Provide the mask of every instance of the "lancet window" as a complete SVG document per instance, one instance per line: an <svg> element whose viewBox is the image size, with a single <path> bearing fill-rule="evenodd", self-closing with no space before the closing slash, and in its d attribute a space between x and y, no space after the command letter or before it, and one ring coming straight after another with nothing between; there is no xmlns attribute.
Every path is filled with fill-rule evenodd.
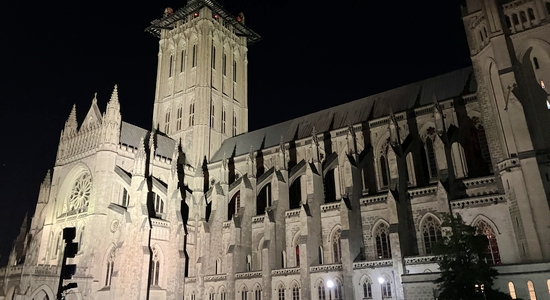
<svg viewBox="0 0 550 300"><path fill-rule="evenodd" d="M434 246L442 237L441 226L440 222L432 216L428 216L423 222L422 227L422 233L425 251L425 254L432 254Z"/></svg>
<svg viewBox="0 0 550 300"><path fill-rule="evenodd" d="M501 264L501 260L500 253L496 237L495 232L491 225L490 225L484 220L479 220L475 226L480 234L484 234L488 240L488 245L486 258L487 262L493 265L497 265Z"/></svg>
<svg viewBox="0 0 550 300"><path fill-rule="evenodd" d="M374 233L375 240L375 244L377 256L378 259L387 259L391 258L391 249L389 235L389 230L388 226L384 223L380 223L376 229Z"/></svg>

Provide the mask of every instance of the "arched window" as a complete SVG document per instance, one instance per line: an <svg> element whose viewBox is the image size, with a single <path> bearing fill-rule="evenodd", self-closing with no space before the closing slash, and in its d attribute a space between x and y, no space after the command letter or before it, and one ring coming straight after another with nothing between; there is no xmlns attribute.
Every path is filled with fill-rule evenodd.
<svg viewBox="0 0 550 300"><path fill-rule="evenodd" d="M222 265L221 260L219 257L216 261L216 274L222 274Z"/></svg>
<svg viewBox="0 0 550 300"><path fill-rule="evenodd" d="M222 73L225 77L226 76L227 66L227 60L226 53L223 53L222 58Z"/></svg>
<svg viewBox="0 0 550 300"><path fill-rule="evenodd" d="M489 264L497 265L501 265L501 259L498 245L496 237L495 232L491 226L484 220L479 220L476 225L477 229L480 234L484 234L488 239L488 243L487 254L486 259Z"/></svg>
<svg viewBox="0 0 550 300"><path fill-rule="evenodd" d="M236 136L237 134L237 118L236 113L234 113L233 124L233 136Z"/></svg>
<svg viewBox="0 0 550 300"><path fill-rule="evenodd" d="M518 25L519 23L518 15L516 14L514 14L512 15L513 25Z"/></svg>
<svg viewBox="0 0 550 300"><path fill-rule="evenodd" d="M225 108L223 108L222 113L222 133L226 134L226 112Z"/></svg>
<svg viewBox="0 0 550 300"><path fill-rule="evenodd" d="M390 298L392 297L391 282L386 277L385 279L381 284L382 298Z"/></svg>
<svg viewBox="0 0 550 300"><path fill-rule="evenodd" d="M162 198L157 194L153 192L154 209L156 213L160 214L164 213L164 202Z"/></svg>
<svg viewBox="0 0 550 300"><path fill-rule="evenodd" d="M249 255L247 255L246 260L246 271L249 272L251 271L251 256Z"/></svg>
<svg viewBox="0 0 550 300"><path fill-rule="evenodd" d="M335 169L332 169L328 171L323 179L324 181L324 189L325 203L331 203L336 201L336 194L335 173Z"/></svg>
<svg viewBox="0 0 550 300"><path fill-rule="evenodd" d="M300 290L299 286L295 283L293 286L292 291L292 300L299 300L300 298Z"/></svg>
<svg viewBox="0 0 550 300"><path fill-rule="evenodd" d="M296 263L296 267L299 267L300 265L300 250L299 245L296 245L295 250Z"/></svg>
<svg viewBox="0 0 550 300"><path fill-rule="evenodd" d="M192 52L192 67L195 67L197 64L197 45L195 45L197 44L193 45Z"/></svg>
<svg viewBox="0 0 550 300"><path fill-rule="evenodd" d="M333 299L338 300L342 300L343 298L342 284L337 280L335 283L335 287L334 292L335 298Z"/></svg>
<svg viewBox="0 0 550 300"><path fill-rule="evenodd" d="M123 189L121 203L122 206L127 207L129 204L130 197L128 192L124 187Z"/></svg>
<svg viewBox="0 0 550 300"><path fill-rule="evenodd" d="M521 23L523 23L527 22L527 20L526 13L524 11L520 11L520 17Z"/></svg>
<svg viewBox="0 0 550 300"><path fill-rule="evenodd" d="M168 134L169 134L170 117L170 111L167 111L165 115L165 123L164 132Z"/></svg>
<svg viewBox="0 0 550 300"><path fill-rule="evenodd" d="M434 148L433 141L431 136L426 137L425 147L426 155L430 176L430 178L436 178L438 175L438 169L436 159L436 154Z"/></svg>
<svg viewBox="0 0 550 300"><path fill-rule="evenodd" d="M527 283L528 290L529 294L530 300L536 300L536 294L533 282L529 280Z"/></svg>
<svg viewBox="0 0 550 300"><path fill-rule="evenodd" d="M193 126L194 124L194 103L193 101L190 105L189 112L189 126Z"/></svg>
<svg viewBox="0 0 550 300"><path fill-rule="evenodd" d="M180 72L184 72L185 64L185 50L182 50L181 53L180 68Z"/></svg>
<svg viewBox="0 0 550 300"><path fill-rule="evenodd" d="M233 67L233 81L236 82L237 80L237 65L236 60L234 60Z"/></svg>
<svg viewBox="0 0 550 300"><path fill-rule="evenodd" d="M285 300L285 289L284 285L280 285L278 288L278 300Z"/></svg>
<svg viewBox="0 0 550 300"><path fill-rule="evenodd" d="M214 128L215 126L215 107L213 104L211 107L211 127Z"/></svg>
<svg viewBox="0 0 550 300"><path fill-rule="evenodd" d="M318 290L318 300L326 300L325 287L323 282L321 282L318 287L317 292Z"/></svg>
<svg viewBox="0 0 550 300"><path fill-rule="evenodd" d="M262 298L262 290L260 285L256 285L255 287L254 294L254 300L261 300Z"/></svg>
<svg viewBox="0 0 550 300"><path fill-rule="evenodd" d="M422 232L425 251L425 254L433 254L433 248L437 241L442 238L441 225L437 219L432 216L428 216L423 222L422 227Z"/></svg>
<svg viewBox="0 0 550 300"><path fill-rule="evenodd" d="M367 279L363 282L362 286L363 290L363 299L372 299L372 284L369 279Z"/></svg>
<svg viewBox="0 0 550 300"><path fill-rule="evenodd" d="M213 290L214 289L210 289L208 293L208 299L211 300L215 300L215 294Z"/></svg>
<svg viewBox="0 0 550 300"><path fill-rule="evenodd" d="M196 300L196 295L195 291L192 291L191 296L191 300Z"/></svg>
<svg viewBox="0 0 550 300"><path fill-rule="evenodd" d="M182 129L182 114L183 116L182 110L183 110L181 106L179 106L177 110L177 119L176 128L178 131Z"/></svg>
<svg viewBox="0 0 550 300"><path fill-rule="evenodd" d="M483 40L484 42L484 37L481 30L480 32L479 30L479 34L482 42Z"/></svg>
<svg viewBox="0 0 550 300"><path fill-rule="evenodd" d="M115 250L113 249L109 254L107 258L106 266L105 281L105 286L110 286L111 284L112 277L114 268Z"/></svg>
<svg viewBox="0 0 550 300"><path fill-rule="evenodd" d="M505 21L508 29L510 30L512 29L512 25L511 22L510 17L506 15L505 17Z"/></svg>
<svg viewBox="0 0 550 300"><path fill-rule="evenodd" d="M211 58L211 68L214 69L216 68L216 48L213 44L211 50L212 51Z"/></svg>
<svg viewBox="0 0 550 300"><path fill-rule="evenodd" d="M78 252L80 252L84 249L83 246L83 239L85 228L85 226L82 226L80 230L78 242Z"/></svg>
<svg viewBox="0 0 550 300"><path fill-rule="evenodd" d="M257 200L257 210L256 214L259 215L263 215L265 212L265 208L270 206L272 205L271 190L271 183L268 183L261 189L258 195Z"/></svg>
<svg viewBox="0 0 550 300"><path fill-rule="evenodd" d="M170 55L169 62L169 77L172 77L173 70L172 69L173 61L173 57L174 56Z"/></svg>
<svg viewBox="0 0 550 300"><path fill-rule="evenodd" d="M226 291L224 287L221 287L219 291L220 296L220 300L227 300L227 295Z"/></svg>
<svg viewBox="0 0 550 300"><path fill-rule="evenodd" d="M510 296L512 299L516 299L516 294L515 287L513 283L514 282L509 282L508 285L509 292Z"/></svg>
<svg viewBox="0 0 550 300"><path fill-rule="evenodd" d="M528 8L528 12L529 20L535 20L534 10L532 8Z"/></svg>
<svg viewBox="0 0 550 300"><path fill-rule="evenodd" d="M248 291L246 287L247 286L243 286L242 290L241 291L241 300L247 300Z"/></svg>
<svg viewBox="0 0 550 300"><path fill-rule="evenodd" d="M538 59L537 57L533 57L533 62L535 69L539 69L540 67L538 60Z"/></svg>
<svg viewBox="0 0 550 300"><path fill-rule="evenodd" d="M382 183L382 187L384 187L388 186L388 181L389 183L388 176L388 164L386 156L382 155L380 158L380 167Z"/></svg>
<svg viewBox="0 0 550 300"><path fill-rule="evenodd" d="M152 258L150 274L150 285L159 286L160 268L160 262L159 258L158 249L154 246L152 250Z"/></svg>
<svg viewBox="0 0 550 300"><path fill-rule="evenodd" d="M301 183L301 176L297 178L296 178L292 184L291 185L289 191L289 209L294 209L299 208L302 200L301 198L302 194Z"/></svg>
<svg viewBox="0 0 550 300"><path fill-rule="evenodd" d="M322 265L324 261L323 254L323 250L322 246L319 246L318 249L318 260L320 265Z"/></svg>
<svg viewBox="0 0 550 300"><path fill-rule="evenodd" d="M237 191L233 197L232 198L228 205L228 220L231 220L234 214L239 213L240 211L240 191Z"/></svg>
<svg viewBox="0 0 550 300"><path fill-rule="evenodd" d="M380 224L376 229L374 233L375 239L375 243L377 254L377 259L387 259L391 258L391 249L389 237L389 230L388 226L384 223L380 223Z"/></svg>
<svg viewBox="0 0 550 300"><path fill-rule="evenodd" d="M332 247L333 253L333 262L336 263L341 263L341 254L342 256L341 249L341 243L340 239L341 235L341 229L337 229L334 233L331 240Z"/></svg>
<svg viewBox="0 0 550 300"><path fill-rule="evenodd" d="M547 281L547 285L549 296L550 294L550 279L548 279Z"/></svg>

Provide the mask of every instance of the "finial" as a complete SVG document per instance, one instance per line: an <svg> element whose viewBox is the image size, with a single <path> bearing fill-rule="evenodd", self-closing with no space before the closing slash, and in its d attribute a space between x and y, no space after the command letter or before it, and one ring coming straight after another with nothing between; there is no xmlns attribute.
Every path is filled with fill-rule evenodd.
<svg viewBox="0 0 550 300"><path fill-rule="evenodd" d="M51 183L51 174L49 168L48 170L45 177L44 182L43 180L44 184L50 185L49 184Z"/></svg>
<svg viewBox="0 0 550 300"><path fill-rule="evenodd" d="M139 151L144 151L145 149L144 141L144 137L143 135L140 139Z"/></svg>
<svg viewBox="0 0 550 300"><path fill-rule="evenodd" d="M113 90L110 100L111 101L117 102L119 101L118 96L118 89L116 84L115 83Z"/></svg>
<svg viewBox="0 0 550 300"><path fill-rule="evenodd" d="M97 104L97 91L96 93L95 91L94 96L92 100L92 104Z"/></svg>
<svg viewBox="0 0 550 300"><path fill-rule="evenodd" d="M283 154L285 150L284 141L283 135L281 135L280 140L280 149Z"/></svg>

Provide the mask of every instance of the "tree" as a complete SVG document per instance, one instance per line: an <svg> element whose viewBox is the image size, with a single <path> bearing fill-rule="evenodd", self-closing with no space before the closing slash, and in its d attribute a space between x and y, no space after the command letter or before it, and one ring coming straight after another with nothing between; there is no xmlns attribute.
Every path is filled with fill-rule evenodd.
<svg viewBox="0 0 550 300"><path fill-rule="evenodd" d="M486 260L486 254L488 247L488 240L486 236L478 231L474 226L467 225L459 214L454 215L446 214L443 218L444 237L435 245L434 252L438 257L438 262L441 275L435 282L438 286L439 295L438 299L443 300L483 300L488 299L493 300L507 300L512 299L509 295L493 288L493 281L498 275L498 271L492 267Z"/></svg>

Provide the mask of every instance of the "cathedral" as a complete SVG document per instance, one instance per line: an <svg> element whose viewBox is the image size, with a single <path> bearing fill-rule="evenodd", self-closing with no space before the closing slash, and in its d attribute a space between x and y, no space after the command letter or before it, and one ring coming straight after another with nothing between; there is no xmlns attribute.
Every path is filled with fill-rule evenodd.
<svg viewBox="0 0 550 300"><path fill-rule="evenodd" d="M248 133L247 61L248 46L259 41L261 36L245 25L244 15L233 16L214 0L190 0L179 10L166 9L162 18L153 21L146 31L159 38L158 64L152 129L144 129L124 121L116 85L103 112L94 96L84 119L78 123L74 106L61 133L54 167L45 176L29 226L24 225L13 246L7 266L0 269L0 300L56 300L58 293L65 299L169 299L204 300L393 299L422 300L437 299L438 268L432 248L442 236L442 214L456 212L488 238L487 260L501 273L494 285L514 299L550 299L550 110L550 98L544 83L550 84L550 0L466 0L461 10L473 66L370 96ZM76 255L65 260L76 267L73 277L59 282L65 247L63 228L75 228Z"/></svg>

